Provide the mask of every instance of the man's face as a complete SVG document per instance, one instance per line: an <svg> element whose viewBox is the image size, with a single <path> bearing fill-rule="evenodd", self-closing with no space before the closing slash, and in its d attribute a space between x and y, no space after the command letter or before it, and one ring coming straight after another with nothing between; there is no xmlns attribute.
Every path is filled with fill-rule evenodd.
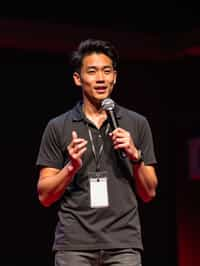
<svg viewBox="0 0 200 266"><path fill-rule="evenodd" d="M90 54L84 57L80 73L75 72L73 76L76 85L82 87L83 95L83 100L88 101L99 104L104 99L108 97L111 93L113 89L116 79L117 74L112 65L112 61L109 57L101 53L99 54L95 53Z"/></svg>

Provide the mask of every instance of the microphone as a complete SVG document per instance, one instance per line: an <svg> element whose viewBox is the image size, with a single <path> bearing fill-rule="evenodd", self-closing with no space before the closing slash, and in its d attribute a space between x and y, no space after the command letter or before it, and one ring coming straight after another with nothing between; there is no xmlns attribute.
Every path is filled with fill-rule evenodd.
<svg viewBox="0 0 200 266"><path fill-rule="evenodd" d="M119 127L118 121L114 110L115 106L115 102L110 98L107 98L103 100L101 104L102 110L103 108L106 112L108 116L108 117L112 130L117 129L115 128ZM125 159L127 156L124 150L120 149L119 152L119 156L120 154L121 159Z"/></svg>

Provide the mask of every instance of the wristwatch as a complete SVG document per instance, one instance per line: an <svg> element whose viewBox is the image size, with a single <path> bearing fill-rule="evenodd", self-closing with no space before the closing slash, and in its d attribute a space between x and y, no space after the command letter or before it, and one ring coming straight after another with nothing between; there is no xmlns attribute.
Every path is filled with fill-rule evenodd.
<svg viewBox="0 0 200 266"><path fill-rule="evenodd" d="M130 161L133 165L138 164L139 164L143 161L143 157L142 152L139 148L138 151L138 158L133 160L132 158Z"/></svg>

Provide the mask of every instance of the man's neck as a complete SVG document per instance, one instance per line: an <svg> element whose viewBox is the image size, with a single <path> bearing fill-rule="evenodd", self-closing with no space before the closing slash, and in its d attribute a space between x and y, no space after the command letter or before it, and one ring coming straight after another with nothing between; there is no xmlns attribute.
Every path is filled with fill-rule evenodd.
<svg viewBox="0 0 200 266"><path fill-rule="evenodd" d="M91 121L98 127L96 128L100 128L104 121L106 120L107 116L106 111L102 109L100 105L95 105L87 103L84 103L83 106L83 111L86 117Z"/></svg>

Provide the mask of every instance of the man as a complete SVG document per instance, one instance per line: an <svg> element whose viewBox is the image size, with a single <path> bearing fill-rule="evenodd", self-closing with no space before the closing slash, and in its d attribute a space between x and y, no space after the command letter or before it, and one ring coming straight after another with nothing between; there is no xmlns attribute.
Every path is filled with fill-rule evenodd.
<svg viewBox="0 0 200 266"><path fill-rule="evenodd" d="M49 206L59 200L58 222L56 228L53 249L55 253L55 266L110 265L116 265L137 266L141 265L141 253L143 249L137 199L137 195L146 203L156 196L157 178L154 166L156 162L151 131L146 118L137 113L114 103L114 111L118 123L118 127L113 127L108 110L102 107L102 103L110 97L117 79L117 70L118 56L114 47L107 41L89 39L82 42L72 56L72 64L74 68L73 78L76 85L82 89L82 100L75 105L72 109L50 120L46 127L42 139L37 161L40 170L38 184L39 201L45 206ZM120 156L121 152L127 156Z"/></svg>

